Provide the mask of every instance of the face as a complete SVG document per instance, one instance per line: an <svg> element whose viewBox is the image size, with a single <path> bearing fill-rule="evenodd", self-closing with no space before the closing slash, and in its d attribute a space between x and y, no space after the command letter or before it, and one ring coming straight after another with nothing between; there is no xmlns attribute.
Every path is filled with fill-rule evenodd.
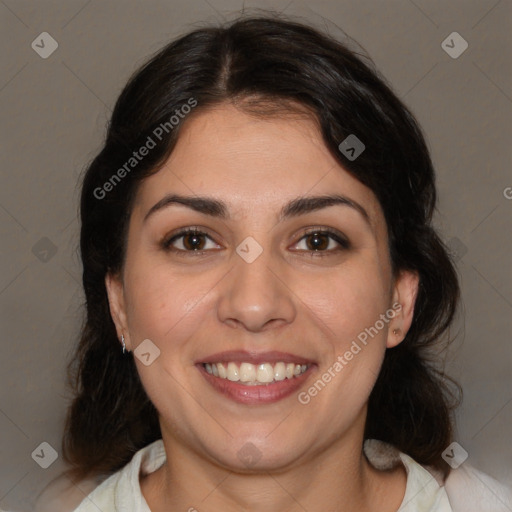
<svg viewBox="0 0 512 512"><path fill-rule="evenodd" d="M385 219L374 193L349 174L328 151L315 124L305 117L255 118L227 104L196 114L185 122L175 149L163 168L141 183L130 218L125 267L120 275L106 277L111 309L120 338L124 334L128 350L135 350L135 361L143 386L159 413L164 439L188 448L204 459L238 470L287 467L299 463L344 440L361 441L368 397L378 374L386 348L400 343L411 323L417 284L415 276L405 273L392 277ZM338 197L338 201L311 200L323 196ZM170 201L170 195L187 198L182 203Z"/></svg>

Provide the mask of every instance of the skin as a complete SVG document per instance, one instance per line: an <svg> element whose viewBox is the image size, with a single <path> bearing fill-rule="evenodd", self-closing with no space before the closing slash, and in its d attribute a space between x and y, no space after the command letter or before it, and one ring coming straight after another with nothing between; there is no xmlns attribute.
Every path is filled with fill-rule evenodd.
<svg viewBox="0 0 512 512"><path fill-rule="evenodd" d="M142 492L153 512L174 510L227 511L248 510L252 512L342 510L396 512L405 493L406 477L403 466L387 472L374 470L361 451L368 398L379 371L386 349L400 344L411 324L418 285L417 275L406 271L392 277L385 219L374 193L348 173L328 151L314 122L305 116L252 117L229 103L195 113L185 121L175 149L161 170L142 182L131 213L125 266L120 274L106 276L111 312L120 338L123 333L128 350L133 350L145 339L150 339L162 353L149 367L135 359L144 388L158 410L167 460L159 470L140 478ZM235 403L210 387L193 363L216 352L230 349L280 350L315 360L318 366L300 391L307 390L350 346L359 333L374 324L397 301L403 308L306 406L298 402L296 393L274 404L251 406ZM337 205L279 222L278 214L283 205L296 197L340 193L361 205L368 213L369 223L355 208ZM209 196L226 202L232 219L220 219L174 204L143 219L153 205L170 192L190 196ZM188 252L174 253L162 249L161 241L179 229L195 225L209 234L201 239L204 255L194 256L190 237L176 239L173 246ZM326 235L320 251L303 231L311 227L336 229L351 242L347 250ZM250 235L264 250L250 265L235 252L237 246ZM249 469L236 454L249 441L260 451L261 459Z"/></svg>

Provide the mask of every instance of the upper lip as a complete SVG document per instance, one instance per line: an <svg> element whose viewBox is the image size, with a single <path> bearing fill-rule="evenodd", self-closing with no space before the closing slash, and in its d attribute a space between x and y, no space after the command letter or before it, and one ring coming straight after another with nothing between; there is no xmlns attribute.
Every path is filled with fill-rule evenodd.
<svg viewBox="0 0 512 512"><path fill-rule="evenodd" d="M240 350L232 350L215 353L196 361L197 364L224 362L246 362L254 364L270 363L273 364L278 362L302 364L311 364L315 361L294 354L277 351L272 351L260 352Z"/></svg>

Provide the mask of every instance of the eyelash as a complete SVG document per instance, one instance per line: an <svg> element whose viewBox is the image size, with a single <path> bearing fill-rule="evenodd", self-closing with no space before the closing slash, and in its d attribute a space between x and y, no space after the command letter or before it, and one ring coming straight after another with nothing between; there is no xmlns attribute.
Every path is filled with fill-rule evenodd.
<svg viewBox="0 0 512 512"><path fill-rule="evenodd" d="M326 235L340 245L337 249L323 250L301 250L298 252L307 252L311 253L311 257L324 257L333 255L333 253L350 249L351 245L348 240L343 237L339 232L330 228L309 228L302 236L297 243L298 243L308 236L313 234L322 235ZM211 237L205 232L200 230L199 228L194 227L192 228L185 228L174 234L169 238L164 239L160 244L163 250L170 252L189 255L193 257L200 256L210 251L211 250L189 250L177 249L171 244L180 238L181 238L189 234L204 236L203 235L213 241Z"/></svg>

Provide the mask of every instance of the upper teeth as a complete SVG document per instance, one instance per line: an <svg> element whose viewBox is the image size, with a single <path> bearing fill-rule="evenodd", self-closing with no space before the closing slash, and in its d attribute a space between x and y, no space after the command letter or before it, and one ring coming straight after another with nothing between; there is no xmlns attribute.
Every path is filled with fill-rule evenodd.
<svg viewBox="0 0 512 512"><path fill-rule="evenodd" d="M251 385L258 383L269 383L275 381L281 381L286 378L290 379L303 373L307 370L308 365L304 364L299 364L279 362L274 365L267 363L255 365L245 362L238 364L234 362L222 363L205 363L206 371L214 376Z"/></svg>

